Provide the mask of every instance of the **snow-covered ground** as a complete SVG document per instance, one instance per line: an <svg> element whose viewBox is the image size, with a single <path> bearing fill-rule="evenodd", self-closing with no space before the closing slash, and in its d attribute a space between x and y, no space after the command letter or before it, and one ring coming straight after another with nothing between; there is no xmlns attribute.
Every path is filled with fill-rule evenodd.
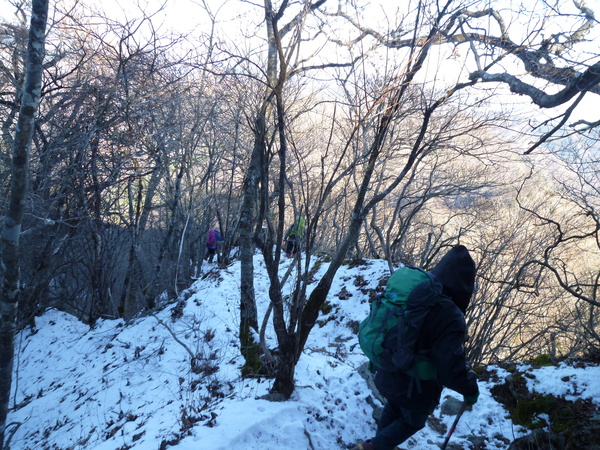
<svg viewBox="0 0 600 450"><path fill-rule="evenodd" d="M104 320L91 329L65 313L53 310L36 319L36 329L27 329L18 336L13 387L8 432L12 449L148 449L171 448L180 450L325 449L346 449L374 434L373 405L381 406L357 369L366 362L350 323L362 320L368 312L368 289L374 289L386 274L387 266L383 261L369 261L367 265L352 268L345 266L339 270L328 300L333 307L313 330L296 370L296 389L290 401L272 402L259 398L268 393L272 379L242 379L239 374L242 363L237 336L239 320L239 261L225 269L205 268L206 277L198 280L182 296L186 301L173 304L155 315L130 321ZM490 394L491 383L480 382L481 396L474 408L463 415L450 441L469 449L468 435L484 436L487 448L508 448L507 442L525 433L508 419L506 411ZM533 378L527 380L531 389L574 398L590 398L600 402L600 368L559 366L532 370ZM437 449L444 440L445 434L427 426L401 446L410 449ZM258 255L256 261L256 293L261 320L268 304L267 278ZM439 407L434 414L449 429L455 417L442 414ZM274 335L269 325L267 340L275 347ZM500 368L493 369L501 379L509 374ZM190 363L192 354L198 356L194 371ZM280 268L283 272L292 261L286 259ZM315 281L325 269L324 264L314 276ZM448 390L442 395L463 398Z"/></svg>

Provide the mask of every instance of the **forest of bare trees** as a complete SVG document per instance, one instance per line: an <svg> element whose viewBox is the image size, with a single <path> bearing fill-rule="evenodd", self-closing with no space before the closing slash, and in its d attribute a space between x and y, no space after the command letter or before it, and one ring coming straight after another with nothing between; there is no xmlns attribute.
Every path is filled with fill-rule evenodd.
<svg viewBox="0 0 600 450"><path fill-rule="evenodd" d="M220 267L240 259L240 341L246 361L243 374L267 373L275 377L273 391L289 397L294 389L294 369L340 265L366 258L386 258L391 269L399 263L431 267L449 246L460 243L471 248L478 264L477 289L467 319L470 329L469 355L474 362L492 362L545 352L554 357L599 352L600 183L597 110L585 107L600 94L597 11L584 0L514 1L510 10L502 1L429 0L386 2L317 0L205 1L191 4L199 26L185 31L164 20L167 5L148 6L112 16L84 1L50 2L39 100L32 132L20 243L20 288L14 303L2 289L2 321L7 320L5 303L18 304L17 327L33 326L35 317L51 306L70 312L91 326L100 318L133 318L173 301L202 273L206 230L219 226L225 239L220 248ZM20 160L15 151L22 139L17 126L23 111L32 3L12 0L0 26L0 184L3 230L10 226L11 183ZM270 281L270 318L278 338L276 355L253 338L265 318L257 315L253 286L254 256L263 257ZM296 256L293 276L281 280L278 270L286 230L297 216L307 219L302 252ZM330 265L315 289L307 291L315 256ZM293 296L283 299L281 284L294 283ZM9 271L3 239L3 280Z"/></svg>

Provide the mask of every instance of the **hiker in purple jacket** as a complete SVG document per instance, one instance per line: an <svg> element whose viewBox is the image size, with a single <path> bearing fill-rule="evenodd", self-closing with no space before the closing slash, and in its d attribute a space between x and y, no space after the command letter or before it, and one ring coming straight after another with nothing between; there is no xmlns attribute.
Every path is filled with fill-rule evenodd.
<svg viewBox="0 0 600 450"><path fill-rule="evenodd" d="M218 241L223 241L223 237L222 237L218 228L213 229L209 229L207 235L207 239L206 243L207 251L206 255L204 259L211 263L213 262L213 259L216 253Z"/></svg>

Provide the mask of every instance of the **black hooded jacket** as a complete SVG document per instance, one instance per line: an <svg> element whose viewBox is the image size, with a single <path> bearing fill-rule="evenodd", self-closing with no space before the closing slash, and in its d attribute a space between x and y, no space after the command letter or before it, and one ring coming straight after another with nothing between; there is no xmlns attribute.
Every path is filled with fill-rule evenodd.
<svg viewBox="0 0 600 450"><path fill-rule="evenodd" d="M429 381L417 380L403 372L390 372L380 369L376 372L375 383L379 391L389 402L402 407L429 413L438 405L443 386L447 387L465 396L472 396L478 393L477 381L474 373L468 370L464 352L464 342L466 334L466 325L464 314L474 289L475 264L465 247L460 245L451 249L431 272L443 283L444 291L453 301L442 301L435 304L429 312L423 325L418 344L419 350L426 350L437 370L437 379Z"/></svg>

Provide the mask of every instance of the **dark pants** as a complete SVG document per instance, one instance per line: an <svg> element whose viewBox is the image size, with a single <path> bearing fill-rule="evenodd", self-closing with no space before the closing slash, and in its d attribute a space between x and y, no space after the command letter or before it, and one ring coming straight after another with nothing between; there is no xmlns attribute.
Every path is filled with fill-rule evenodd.
<svg viewBox="0 0 600 450"><path fill-rule="evenodd" d="M376 450L391 450L396 446L405 441L418 431L423 428L430 413L431 412L416 411L394 405L388 401L384 407L379 423L376 436L371 440Z"/></svg>
<svg viewBox="0 0 600 450"><path fill-rule="evenodd" d="M207 248L207 252L205 258L203 259L208 260L209 263L212 263L214 257L216 253L216 248Z"/></svg>
<svg viewBox="0 0 600 450"><path fill-rule="evenodd" d="M286 254L294 256L297 252L297 242L295 237L294 236L290 236L287 240Z"/></svg>

